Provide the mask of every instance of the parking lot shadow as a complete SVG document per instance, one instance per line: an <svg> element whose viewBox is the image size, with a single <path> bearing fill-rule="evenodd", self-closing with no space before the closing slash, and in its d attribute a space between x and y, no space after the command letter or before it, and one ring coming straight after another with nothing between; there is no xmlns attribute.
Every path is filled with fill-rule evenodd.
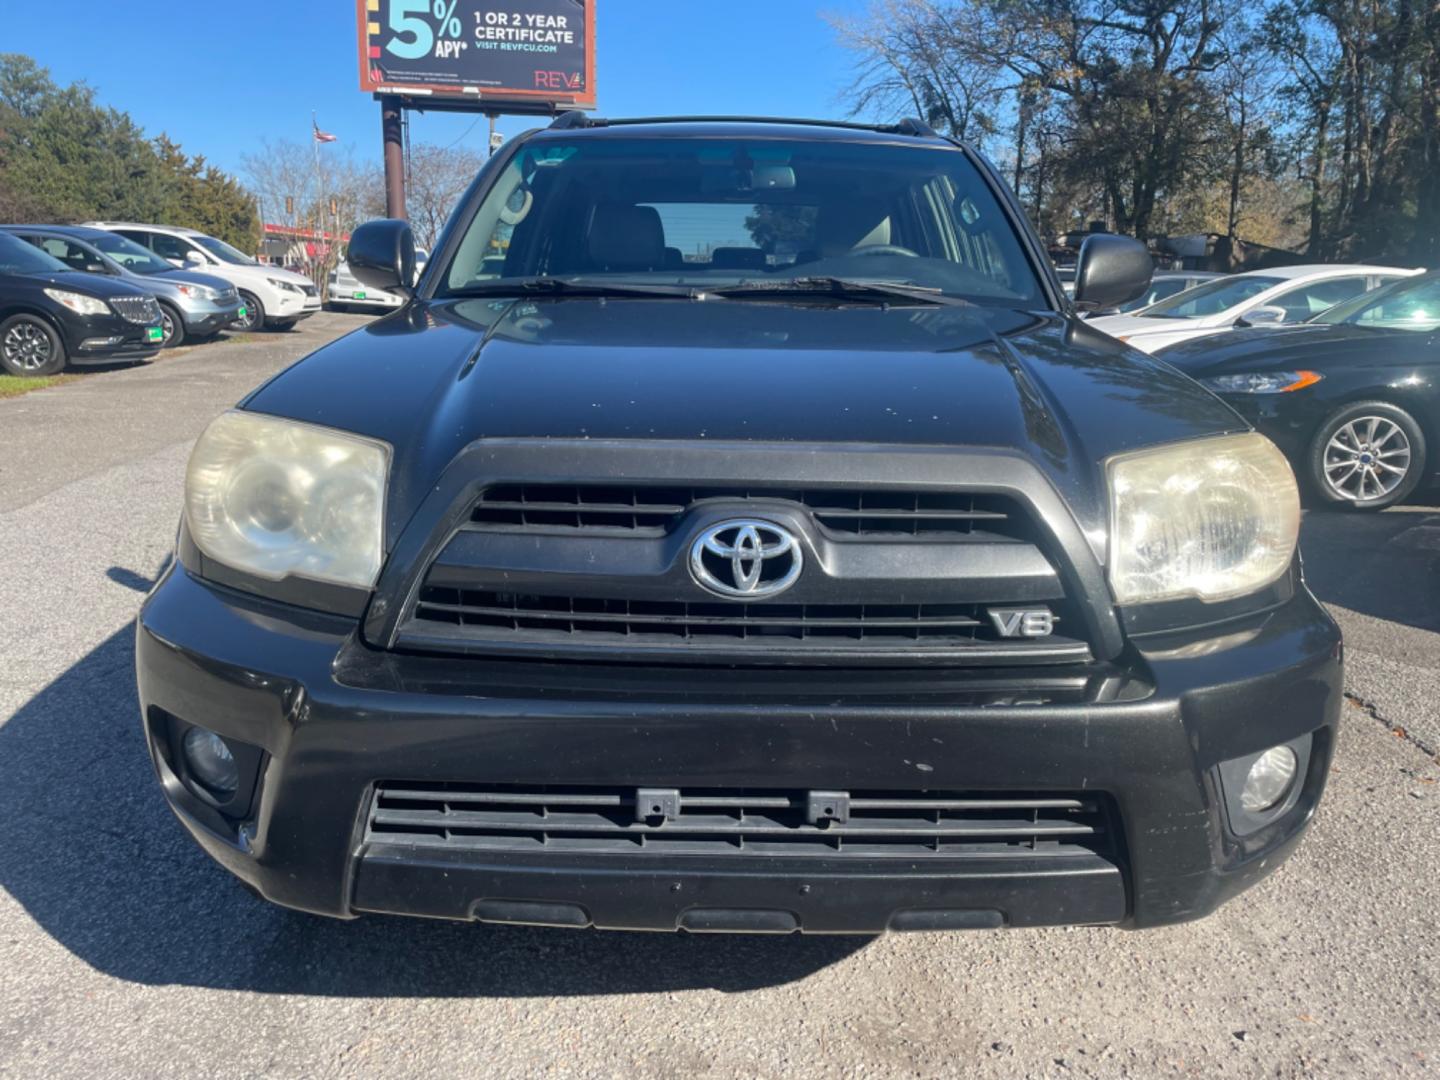
<svg viewBox="0 0 1440 1080"><path fill-rule="evenodd" d="M161 798L141 737L133 669L133 629L127 628L109 638L5 721L0 736L0 883L56 941L101 972L140 983L339 996L537 996L633 993L705 988L736 992L798 980L859 950L870 939L818 937L749 938L527 929L377 917L344 922L292 913L250 897L186 837Z"/></svg>
<svg viewBox="0 0 1440 1080"><path fill-rule="evenodd" d="M1300 540L1307 582L1319 599L1361 614L1440 633L1440 511L1404 505L1375 515L1313 509L1305 514Z"/></svg>

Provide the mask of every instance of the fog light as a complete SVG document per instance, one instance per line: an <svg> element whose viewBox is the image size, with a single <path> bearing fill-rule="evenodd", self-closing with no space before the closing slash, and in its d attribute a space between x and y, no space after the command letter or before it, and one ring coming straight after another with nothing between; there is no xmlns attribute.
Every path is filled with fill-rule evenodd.
<svg viewBox="0 0 1440 1080"><path fill-rule="evenodd" d="M222 738L213 732L194 726L185 735L183 741L183 752L192 776L218 797L228 797L234 794L238 785L238 766L230 749Z"/></svg>
<svg viewBox="0 0 1440 1080"><path fill-rule="evenodd" d="M1278 804L1288 795L1297 771L1297 758L1295 752L1287 745L1274 747L1261 754L1250 767L1241 794L1241 803L1245 810L1254 813L1265 812Z"/></svg>

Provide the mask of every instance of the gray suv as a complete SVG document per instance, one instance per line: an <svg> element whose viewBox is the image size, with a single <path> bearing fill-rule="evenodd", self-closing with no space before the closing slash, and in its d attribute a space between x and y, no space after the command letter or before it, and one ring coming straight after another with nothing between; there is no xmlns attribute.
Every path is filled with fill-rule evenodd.
<svg viewBox="0 0 1440 1080"><path fill-rule="evenodd" d="M113 232L82 226L19 226L6 226L7 230L60 260L73 270L114 276L155 297L160 306L165 347L207 339L246 316L244 306L235 287L223 279L194 271L179 270L143 247Z"/></svg>

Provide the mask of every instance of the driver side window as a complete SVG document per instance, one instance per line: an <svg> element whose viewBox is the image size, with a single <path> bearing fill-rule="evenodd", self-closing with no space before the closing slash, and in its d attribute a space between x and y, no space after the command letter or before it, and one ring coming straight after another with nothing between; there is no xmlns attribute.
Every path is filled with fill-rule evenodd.
<svg viewBox="0 0 1440 1080"><path fill-rule="evenodd" d="M1312 283L1282 294L1271 301L1271 305L1283 308L1286 313L1285 323L1303 322L1337 304L1363 293L1366 289L1366 279L1361 277L1326 280Z"/></svg>
<svg viewBox="0 0 1440 1080"><path fill-rule="evenodd" d="M188 243L180 238L165 234L155 233L150 236L152 249L161 257L166 259L177 260L183 263L186 257L192 249Z"/></svg>

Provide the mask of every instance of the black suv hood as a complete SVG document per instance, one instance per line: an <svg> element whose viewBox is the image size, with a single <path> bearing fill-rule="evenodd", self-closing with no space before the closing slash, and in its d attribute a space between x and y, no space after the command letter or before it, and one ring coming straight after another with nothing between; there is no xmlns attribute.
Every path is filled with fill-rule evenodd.
<svg viewBox="0 0 1440 1080"><path fill-rule="evenodd" d="M1022 453L1044 468L1073 505L1098 502L1102 459L1133 448L1243 428L1236 414L1189 379L1075 320L995 308L777 302L559 298L534 300L482 299L417 303L323 348L262 387L245 402L246 408L370 435L395 447L391 523L404 519L411 492L423 493L459 451L477 438L520 438L744 441L990 447Z"/></svg>
<svg viewBox="0 0 1440 1080"><path fill-rule="evenodd" d="M122 279L118 280L105 275L75 271L56 271L22 275L9 275L8 280L15 282L24 282L37 289L51 287L102 299L145 295L145 290L137 290L135 283Z"/></svg>

